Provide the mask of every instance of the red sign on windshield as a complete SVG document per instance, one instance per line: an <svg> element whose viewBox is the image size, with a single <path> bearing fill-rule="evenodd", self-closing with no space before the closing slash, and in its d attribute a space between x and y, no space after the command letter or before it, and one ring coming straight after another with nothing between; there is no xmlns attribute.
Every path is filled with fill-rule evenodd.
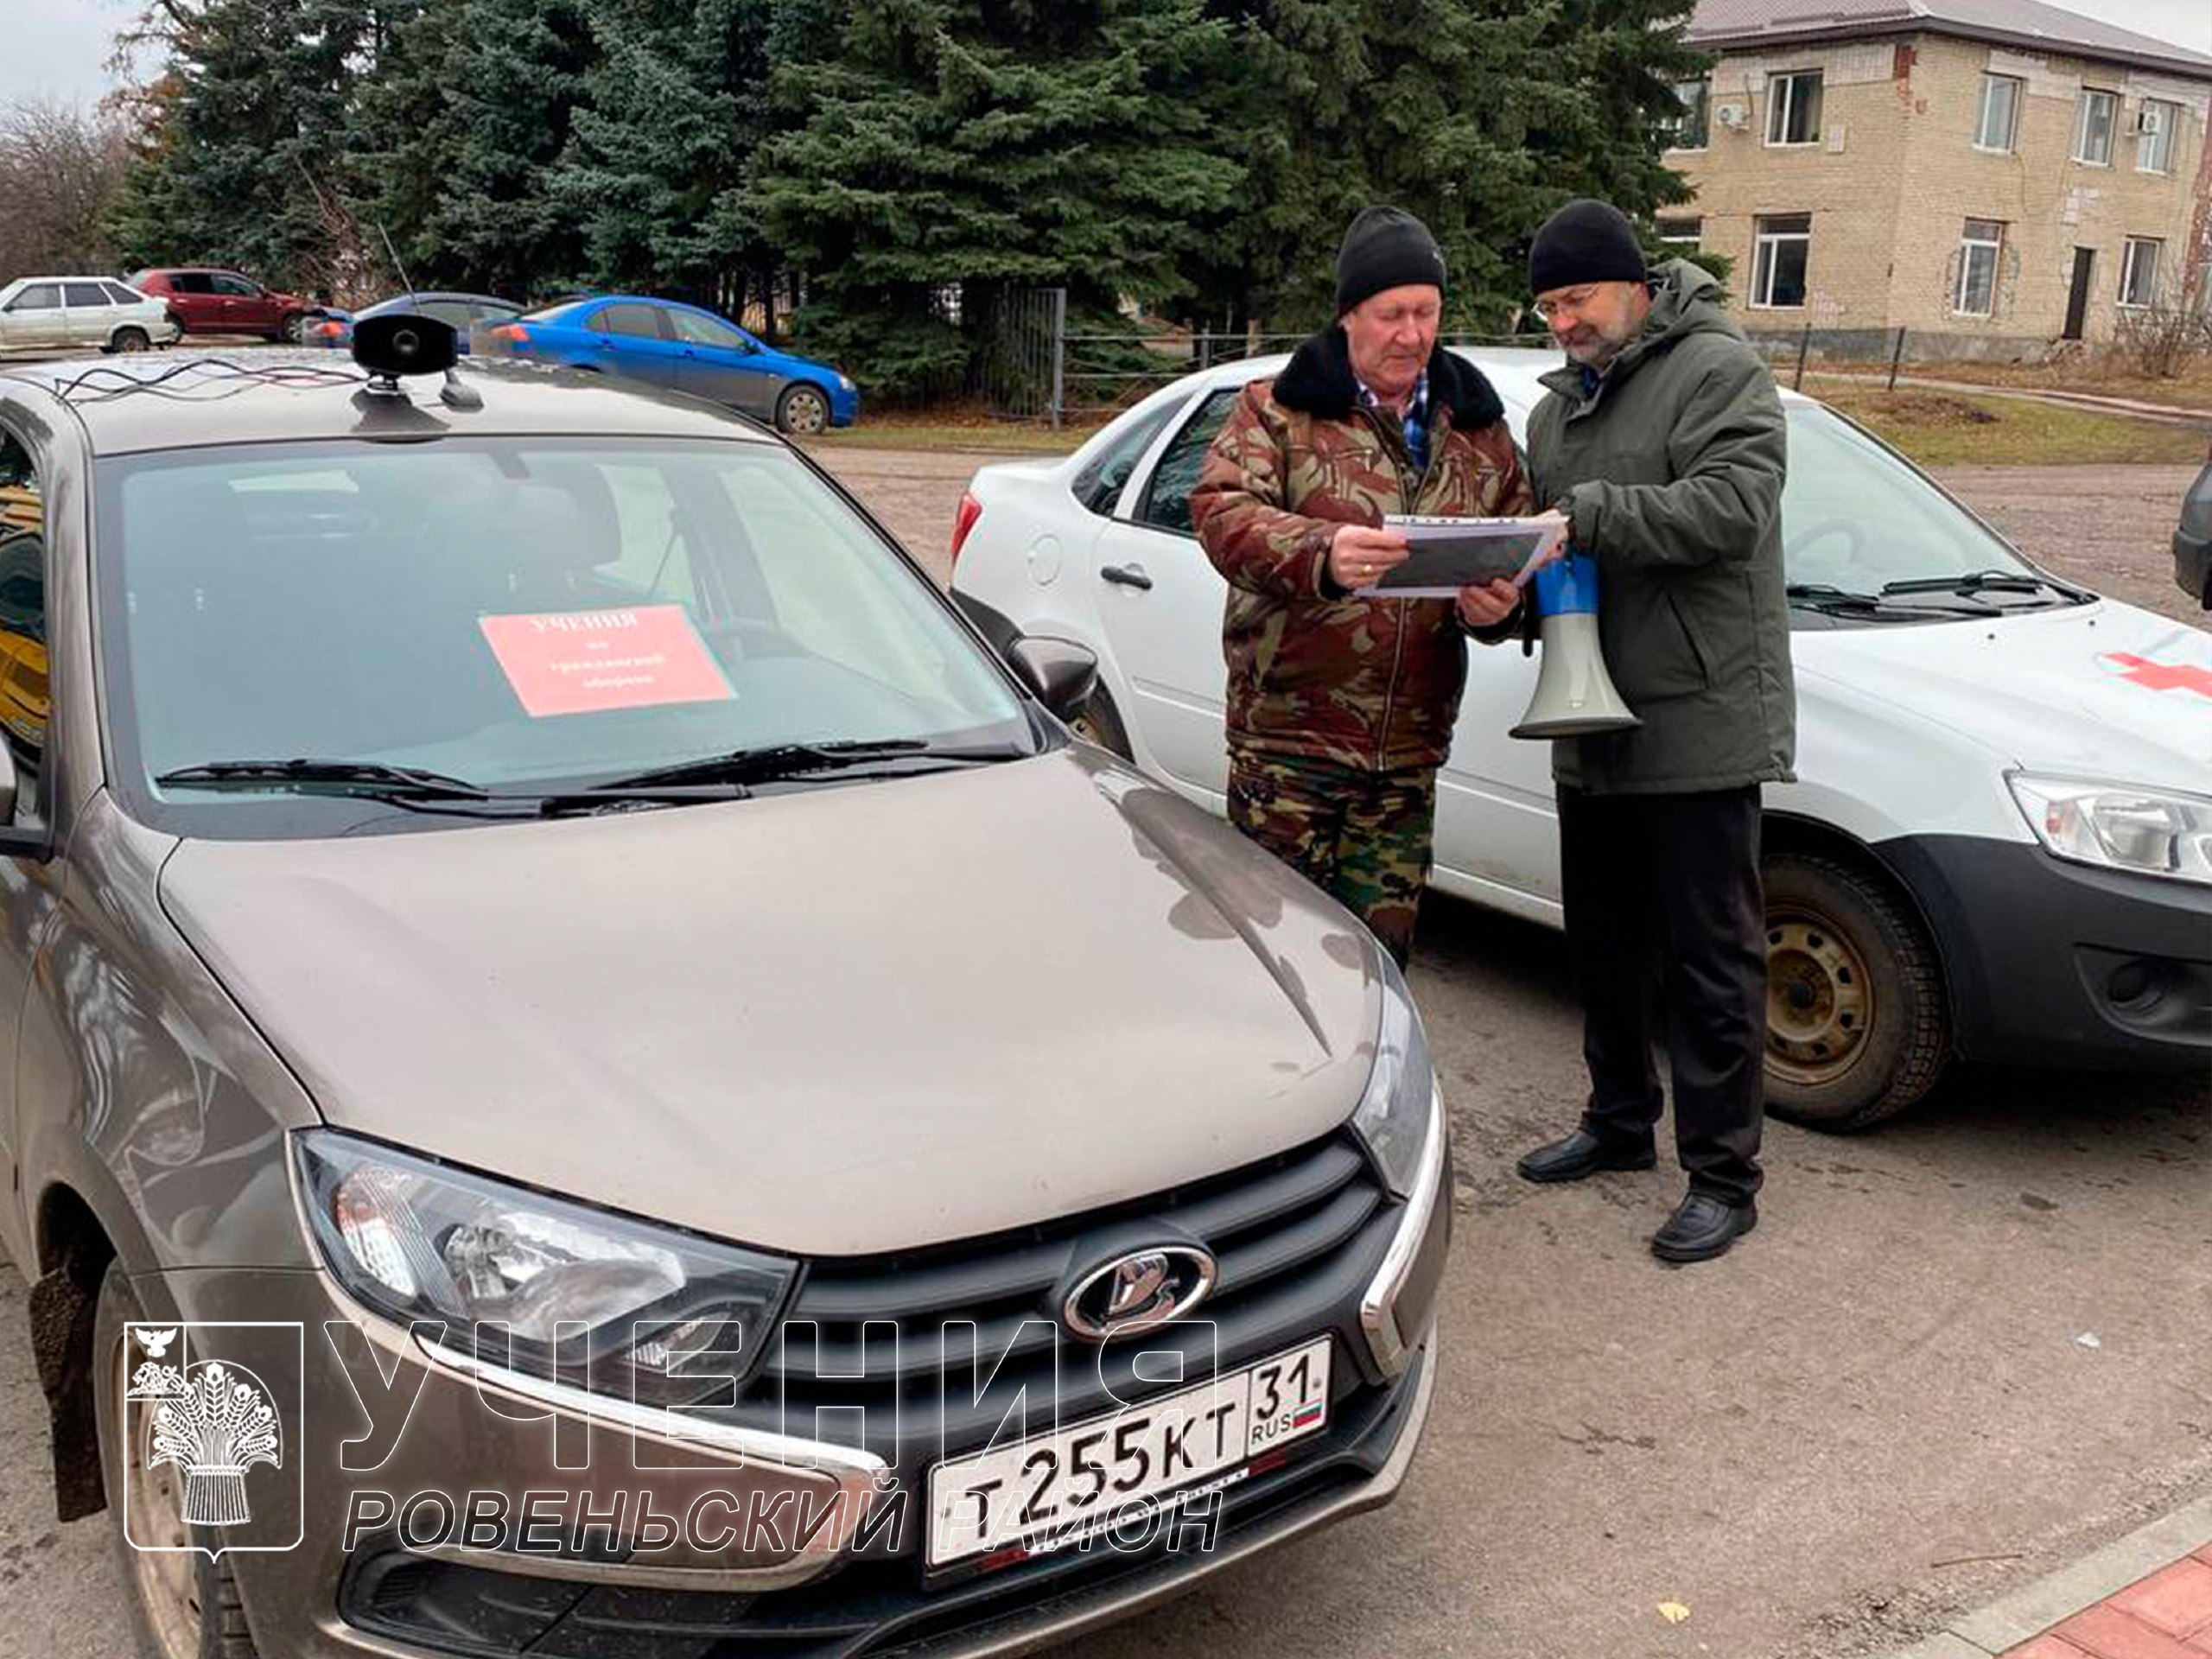
<svg viewBox="0 0 2212 1659"><path fill-rule="evenodd" d="M681 605L664 605L590 612L485 616L480 625L506 677L529 715L537 717L671 703L732 700L734 692Z"/></svg>

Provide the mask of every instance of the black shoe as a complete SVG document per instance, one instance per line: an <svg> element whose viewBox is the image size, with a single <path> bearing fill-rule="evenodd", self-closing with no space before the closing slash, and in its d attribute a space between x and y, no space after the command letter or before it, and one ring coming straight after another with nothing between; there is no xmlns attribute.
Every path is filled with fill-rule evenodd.
<svg viewBox="0 0 2212 1659"><path fill-rule="evenodd" d="M1691 1191L1650 1241L1654 1255L1665 1262L1682 1263L1707 1260L1725 1253L1738 1236L1753 1230L1758 1221L1756 1205L1750 1200L1733 1205L1710 1193Z"/></svg>
<svg viewBox="0 0 2212 1659"><path fill-rule="evenodd" d="M1539 1184L1579 1180L1600 1171L1638 1171L1653 1169L1656 1161L1651 1143L1625 1145L1605 1141L1580 1128L1566 1137L1531 1151L1518 1160L1517 1172L1524 1179Z"/></svg>

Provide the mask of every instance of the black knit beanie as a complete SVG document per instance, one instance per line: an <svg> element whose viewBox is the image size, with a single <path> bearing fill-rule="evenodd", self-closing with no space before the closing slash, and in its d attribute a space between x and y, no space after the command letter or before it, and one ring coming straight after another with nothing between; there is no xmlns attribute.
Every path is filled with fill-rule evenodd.
<svg viewBox="0 0 2212 1659"><path fill-rule="evenodd" d="M1402 285L1427 284L1443 289L1446 270L1440 247L1426 226L1414 217L1394 207L1371 205L1357 213L1345 233L1337 257L1336 313L1340 316L1377 292Z"/></svg>
<svg viewBox="0 0 2212 1659"><path fill-rule="evenodd" d="M1564 287L1611 281L1643 282L1649 278L1646 264L1631 222L1610 203L1580 198L1560 207L1541 226L1532 242L1529 258L1529 290L1538 296Z"/></svg>

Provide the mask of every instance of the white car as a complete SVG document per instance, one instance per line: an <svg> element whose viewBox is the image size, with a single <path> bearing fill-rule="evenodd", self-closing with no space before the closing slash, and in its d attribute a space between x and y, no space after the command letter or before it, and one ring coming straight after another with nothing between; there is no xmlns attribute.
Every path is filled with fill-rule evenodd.
<svg viewBox="0 0 2212 1659"><path fill-rule="evenodd" d="M90 348L105 352L132 353L173 342L181 334L165 303L109 276L35 276L18 279L0 289L0 353L29 352L63 353Z"/></svg>
<svg viewBox="0 0 2212 1659"><path fill-rule="evenodd" d="M1783 514L1798 696L1797 782L1766 787L1764 849L1770 938L1769 1103L1779 1115L1840 1128L1870 1125L1918 1099L1953 1058L2103 1067L2202 1069L2212 1045L2212 636L2044 574L1897 454L1814 400L1785 393L1791 452ZM1223 582L1192 536L1186 496L1238 390L1287 362L1279 357L1230 364L1186 377L1135 406L1064 461L986 466L976 474L955 525L953 593L987 634L1060 635L1098 653L1102 684L1080 726L1195 802L1224 808ZM1529 701L1537 662L1511 644L1469 649L1469 679L1438 799L1435 885L1477 902L1557 926L1560 885L1549 746L1506 735ZM1492 379L1519 433L1557 356L1534 351L1465 352Z"/></svg>

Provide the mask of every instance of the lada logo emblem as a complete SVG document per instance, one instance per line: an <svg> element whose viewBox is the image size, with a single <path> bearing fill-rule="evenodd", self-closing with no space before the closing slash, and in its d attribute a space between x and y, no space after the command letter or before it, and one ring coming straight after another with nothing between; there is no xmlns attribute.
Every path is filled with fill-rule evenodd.
<svg viewBox="0 0 2212 1659"><path fill-rule="evenodd" d="M1094 1342L1145 1331L1190 1313L1212 1289L1219 1271L1212 1255L1197 1246L1166 1245L1122 1255L1087 1274L1067 1297L1063 1308L1064 1321L1072 1333Z"/></svg>

